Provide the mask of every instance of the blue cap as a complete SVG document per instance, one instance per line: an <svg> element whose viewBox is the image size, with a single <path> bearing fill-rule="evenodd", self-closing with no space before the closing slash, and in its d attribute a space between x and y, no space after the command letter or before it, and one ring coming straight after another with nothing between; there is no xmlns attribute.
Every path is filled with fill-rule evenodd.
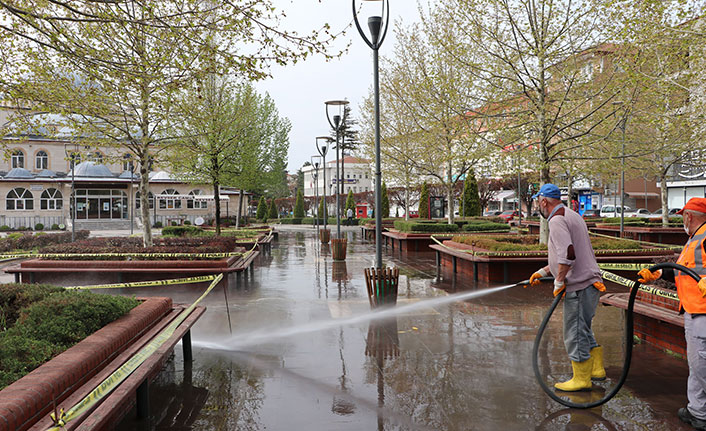
<svg viewBox="0 0 706 431"><path fill-rule="evenodd" d="M535 199L541 196L551 198L557 199L561 199L561 194L560 189L555 185L550 183L546 183L540 188L539 192L533 195L531 199Z"/></svg>

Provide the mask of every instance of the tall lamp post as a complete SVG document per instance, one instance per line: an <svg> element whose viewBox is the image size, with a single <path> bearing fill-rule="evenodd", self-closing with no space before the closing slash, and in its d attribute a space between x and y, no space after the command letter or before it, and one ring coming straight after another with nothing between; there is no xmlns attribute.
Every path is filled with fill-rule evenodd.
<svg viewBox="0 0 706 431"><path fill-rule="evenodd" d="M332 140L329 136L321 136L316 138L316 142L317 150L321 156L323 160L323 186L324 218L324 229L327 229L327 221L328 215L326 201L326 155L329 149L329 145ZM323 140L323 144L319 143Z"/></svg>
<svg viewBox="0 0 706 431"><path fill-rule="evenodd" d="M382 4L380 16L372 16L368 18L368 27L370 31L370 38L367 37L360 24L358 18L358 12L356 6L356 0L352 0L352 7L354 20L360 35L373 52L374 102L375 142L375 215L376 225L375 229L376 249L376 268L382 269L382 215L381 210L382 206L381 185L380 139L379 67L379 49L385 39L389 25L389 0L362 0L365 1L380 1ZM383 18L384 16L385 22L383 32Z"/></svg>
<svg viewBox="0 0 706 431"><path fill-rule="evenodd" d="M76 241L75 240L75 231L76 209L75 179L75 170L76 154L78 149L78 145L74 143L74 150L69 153L69 151L65 146L65 153L70 161L71 173L71 193L70 206L72 225L72 242Z"/></svg>
<svg viewBox="0 0 706 431"><path fill-rule="evenodd" d="M314 204L315 212L315 224L317 231L317 237L318 235L319 228L318 195L318 171L321 161L322 156L312 156L311 159L312 166L314 167L313 178L315 186L314 185L315 191L315 206Z"/></svg>
<svg viewBox="0 0 706 431"><path fill-rule="evenodd" d="M336 208L337 230L337 238L341 238L340 225L340 195L342 191L340 174L339 169L339 152L340 144L339 139L341 127L344 123L346 119L345 106L349 104L349 102L345 100L333 100L325 102L327 119L331 127L335 129L336 135ZM330 115L329 108L335 106L339 110L338 114Z"/></svg>

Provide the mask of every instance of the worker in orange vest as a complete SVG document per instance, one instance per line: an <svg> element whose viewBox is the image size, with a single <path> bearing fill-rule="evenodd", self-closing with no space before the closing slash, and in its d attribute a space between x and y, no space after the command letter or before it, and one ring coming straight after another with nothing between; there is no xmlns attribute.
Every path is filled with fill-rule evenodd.
<svg viewBox="0 0 706 431"><path fill-rule="evenodd" d="M687 357L689 368L687 391L688 402L687 406L678 410L678 416L684 422L699 430L706 430L706 277L706 265L704 265L704 241L706 237L706 198L692 198L677 214L682 215L684 228L689 238L676 263L696 271L703 278L698 282L682 272L669 270L652 272L645 268L639 272L641 283L649 283L661 277L669 280L673 277L680 301L680 312L684 314L685 337L687 344Z"/></svg>

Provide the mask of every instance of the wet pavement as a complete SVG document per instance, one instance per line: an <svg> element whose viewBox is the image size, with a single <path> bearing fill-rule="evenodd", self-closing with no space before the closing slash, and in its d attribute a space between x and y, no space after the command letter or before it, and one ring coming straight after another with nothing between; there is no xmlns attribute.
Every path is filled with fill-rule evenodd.
<svg viewBox="0 0 706 431"><path fill-rule="evenodd" d="M184 365L180 347L151 386L151 419L139 421L131 411L117 429L253 430L687 430L676 417L676 410L686 404L686 362L644 345L635 346L631 371L627 383L617 396L602 407L584 411L566 409L543 394L532 373L531 356L535 332L552 299L550 286L532 289L517 288L459 303L422 308L387 319L335 326L321 331L296 333L298 327L363 315L370 312L362 270L374 263L374 246L363 242L357 229L345 229L350 243L346 262L332 262L329 246L319 245L311 228L283 229L269 256L261 256L251 277L242 279L231 277L226 288L219 286L204 300L208 310L193 329L194 363ZM473 281L436 273L433 253L418 253L403 258L386 255L386 265L401 267L398 306L489 286L476 286ZM594 391L571 396L576 403L600 398L620 374L624 344L622 311L600 305L594 323L597 339L605 348L609 379L594 386ZM555 313L540 350L540 366L550 384L571 373L561 334L560 312ZM191 303L203 290L204 285L119 290L113 293L141 296L171 296L175 302ZM260 339L257 344L242 344L243 336L268 330L272 339Z"/></svg>

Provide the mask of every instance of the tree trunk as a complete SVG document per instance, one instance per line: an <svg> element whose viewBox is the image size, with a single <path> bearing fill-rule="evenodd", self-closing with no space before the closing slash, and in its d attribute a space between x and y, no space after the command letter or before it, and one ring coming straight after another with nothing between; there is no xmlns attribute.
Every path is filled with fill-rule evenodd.
<svg viewBox="0 0 706 431"><path fill-rule="evenodd" d="M666 183L667 177L667 169L663 169L660 173L660 193L662 213L662 227L668 227L669 223L668 195L668 191Z"/></svg>
<svg viewBox="0 0 706 431"><path fill-rule="evenodd" d="M216 232L216 236L220 236L221 232L221 213L220 198L219 183L218 179L213 179L213 191L215 203L215 218Z"/></svg>
<svg viewBox="0 0 706 431"><path fill-rule="evenodd" d="M151 229L152 225L150 221L149 210L149 186L148 184L149 178L147 165L149 162L146 155L140 158L140 179L139 186L141 209L141 213L143 228L143 243L144 247L149 247L153 245L152 234ZM154 205L157 205L157 200L155 195Z"/></svg>
<svg viewBox="0 0 706 431"><path fill-rule="evenodd" d="M409 200L409 184L405 184L405 220L408 221L409 219L409 209L410 205Z"/></svg>
<svg viewBox="0 0 706 431"><path fill-rule="evenodd" d="M242 215L242 204L244 196L244 192L243 192L242 188L240 188L239 193L239 198L237 214L236 223L236 228L239 228Z"/></svg>
<svg viewBox="0 0 706 431"><path fill-rule="evenodd" d="M573 178L571 174L567 172L568 182L567 192L568 196L568 207L572 209L574 209L570 207L572 206L572 197L573 189L572 185L573 181Z"/></svg>
<svg viewBox="0 0 706 431"><path fill-rule="evenodd" d="M447 168L447 179L448 183L447 190L447 196L448 218L448 224L450 225L454 223L454 216L453 212L454 208L453 199L453 191L454 185L452 173L452 164L453 163L449 162Z"/></svg>

